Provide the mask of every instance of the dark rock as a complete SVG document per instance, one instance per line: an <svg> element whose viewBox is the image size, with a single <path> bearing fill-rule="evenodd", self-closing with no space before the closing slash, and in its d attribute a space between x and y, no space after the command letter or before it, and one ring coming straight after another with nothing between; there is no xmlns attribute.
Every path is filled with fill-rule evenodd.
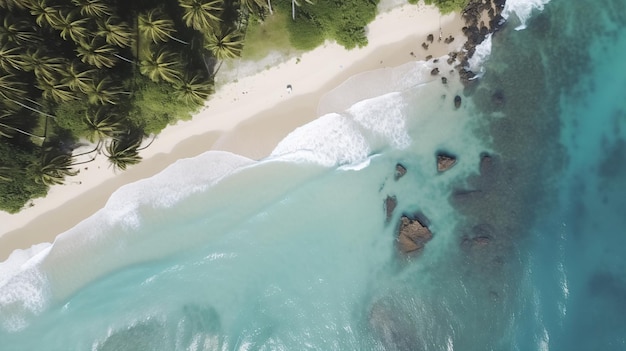
<svg viewBox="0 0 626 351"><path fill-rule="evenodd" d="M460 108L461 107L462 99L459 95L456 95L454 99L454 105L456 109Z"/></svg>
<svg viewBox="0 0 626 351"><path fill-rule="evenodd" d="M493 104L499 107L503 106L505 103L505 99L506 101L504 94L501 90L498 90L492 94L492 100Z"/></svg>
<svg viewBox="0 0 626 351"><path fill-rule="evenodd" d="M438 63L439 61L439 59L435 59L434 58L433 63Z"/></svg>
<svg viewBox="0 0 626 351"><path fill-rule="evenodd" d="M431 55L427 55L429 56L426 56L425 60L427 61L432 59L434 57Z"/></svg>
<svg viewBox="0 0 626 351"><path fill-rule="evenodd" d="M397 198L394 196L387 196L387 197L384 203L384 207L386 215L386 221L389 222L397 205Z"/></svg>
<svg viewBox="0 0 626 351"><path fill-rule="evenodd" d="M433 43L434 39L434 35L433 34L429 34L427 37L427 40L431 43Z"/></svg>
<svg viewBox="0 0 626 351"><path fill-rule="evenodd" d="M423 215L419 214L416 214L411 217L404 215L401 217L398 231L398 248L403 253L418 253L422 251L426 243L432 239L432 234L427 225L427 221Z"/></svg>
<svg viewBox="0 0 626 351"><path fill-rule="evenodd" d="M436 156L437 156L437 170L438 172L442 172L446 171L452 167L456 164L456 157L453 155L443 152L438 152Z"/></svg>
<svg viewBox="0 0 626 351"><path fill-rule="evenodd" d="M437 75L439 74L439 70L438 68L434 68L434 69L430 72L432 76Z"/></svg>
<svg viewBox="0 0 626 351"><path fill-rule="evenodd" d="M443 84L447 84L448 80L446 77L441 77L441 80Z"/></svg>
<svg viewBox="0 0 626 351"><path fill-rule="evenodd" d="M424 48L422 49L428 50L429 45L427 43L423 42L421 46Z"/></svg>
<svg viewBox="0 0 626 351"><path fill-rule="evenodd" d="M402 164L398 163L397 165L396 163L396 171L394 176L394 180L397 180L404 176L407 172L407 170Z"/></svg>

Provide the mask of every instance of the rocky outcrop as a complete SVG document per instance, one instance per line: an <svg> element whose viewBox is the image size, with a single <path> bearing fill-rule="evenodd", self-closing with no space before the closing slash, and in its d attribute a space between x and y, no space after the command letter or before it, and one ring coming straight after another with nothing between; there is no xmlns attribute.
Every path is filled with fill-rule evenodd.
<svg viewBox="0 0 626 351"><path fill-rule="evenodd" d="M483 42L486 36L499 30L505 22L501 15L505 1L503 0L470 0L462 12L462 16L466 25L463 29L463 33L468 38L463 48L467 54L459 58L461 63L459 71L462 82L466 85L470 85L475 75L471 71L467 71L464 67L468 67L468 60L475 52L476 46Z"/></svg>
<svg viewBox="0 0 626 351"><path fill-rule="evenodd" d="M402 164L398 163L397 165L396 163L396 169L394 177L395 180L397 180L404 176L407 172L407 170Z"/></svg>
<svg viewBox="0 0 626 351"><path fill-rule="evenodd" d="M423 251L425 244L432 239L432 234L428 227L428 220L423 215L418 213L410 217L404 214L401 218L398 229L398 237L397 239L399 251L405 254L417 254Z"/></svg>
<svg viewBox="0 0 626 351"><path fill-rule="evenodd" d="M456 158L454 155L444 152L438 152L437 155L437 171L440 172L444 172L448 170L456 164Z"/></svg>

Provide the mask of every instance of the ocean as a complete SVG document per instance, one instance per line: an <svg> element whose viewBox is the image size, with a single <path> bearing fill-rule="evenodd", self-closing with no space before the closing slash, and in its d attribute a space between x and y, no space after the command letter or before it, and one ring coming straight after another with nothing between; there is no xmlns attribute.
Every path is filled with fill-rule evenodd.
<svg viewBox="0 0 626 351"><path fill-rule="evenodd" d="M0 265L0 350L579 350L626 350L626 257L621 253L626 245L626 85L626 2L619 0L508 0L505 10L507 23L481 46L472 64L480 76L465 87L443 57L439 62L417 62L356 76L330 93L326 101L349 101L348 107L319 106L327 114L289 134L266 160L256 161L225 152L209 152L192 159L180 160L158 175L120 188L100 211L48 244L17 252ZM433 235L418 254L400 253L397 237L399 220L417 213ZM457 162L447 171L437 171L437 154L453 155ZM447 79L447 83L429 73L436 66ZM395 208L389 207L388 198L395 198Z"/></svg>

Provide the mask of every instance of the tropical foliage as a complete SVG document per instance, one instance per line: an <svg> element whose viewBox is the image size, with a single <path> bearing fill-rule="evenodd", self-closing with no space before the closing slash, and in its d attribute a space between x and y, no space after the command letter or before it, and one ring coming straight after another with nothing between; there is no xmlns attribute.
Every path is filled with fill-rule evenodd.
<svg viewBox="0 0 626 351"><path fill-rule="evenodd" d="M243 36L239 34L250 11L263 11L264 3L246 4L237 1L209 0L142 0L122 2L115 0L4 0L0 2L0 113L0 210L17 211L32 197L44 195L48 186L63 183L65 178L76 174L72 152L75 147L84 144L80 139L97 144L94 150L102 150L117 168L123 169L139 161L138 148L127 136L156 134L171 122L189 117L190 113L202 106L212 92L215 67L222 60L237 57L241 51Z"/></svg>
<svg viewBox="0 0 626 351"><path fill-rule="evenodd" d="M424 0L426 4L432 4L438 7L442 13L449 13L455 11L459 11L466 7L470 0ZM418 0L409 0L410 3L418 3Z"/></svg>
<svg viewBox="0 0 626 351"><path fill-rule="evenodd" d="M45 195L48 186L62 183L76 172L75 149L86 142L94 143L93 156L103 153L117 169L123 170L140 161L139 147L144 137L157 134L169 124L190 117L191 113L200 108L214 91L214 76L224 61L241 57L249 23L256 21L252 28L262 28L257 24L274 15L273 23L280 26L282 44L289 40L295 49L310 49L329 39L351 48L367 44L364 27L374 17L378 0L133 0L124 2L117 0L0 0L0 210L16 212L32 198Z"/></svg>

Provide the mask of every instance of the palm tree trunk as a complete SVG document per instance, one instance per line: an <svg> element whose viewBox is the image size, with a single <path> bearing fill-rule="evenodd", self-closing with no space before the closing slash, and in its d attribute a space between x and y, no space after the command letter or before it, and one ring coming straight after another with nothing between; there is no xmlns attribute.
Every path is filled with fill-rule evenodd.
<svg viewBox="0 0 626 351"><path fill-rule="evenodd" d="M183 44L188 45L189 43L172 36L166 33L165 34L166 36L171 39Z"/></svg>
<svg viewBox="0 0 626 351"><path fill-rule="evenodd" d="M271 4L271 0L267 0L268 4L268 8L271 16L272 14L273 16L273 12Z"/></svg>
<svg viewBox="0 0 626 351"><path fill-rule="evenodd" d="M0 92L0 96L1 94L5 99L14 103L18 105L34 112L36 112L44 116L54 118L52 119L56 119L56 116L48 114L44 112L26 105L20 102L9 98L2 92Z"/></svg>
<svg viewBox="0 0 626 351"><path fill-rule="evenodd" d="M292 20L295 20L295 0L291 0L292 10Z"/></svg>
<svg viewBox="0 0 626 351"><path fill-rule="evenodd" d="M120 59L129 63L134 64L135 64L135 62L120 55L114 53L113 55L119 59Z"/></svg>
<svg viewBox="0 0 626 351"><path fill-rule="evenodd" d="M0 126L13 130L25 135L41 139L42 140L46 139L45 138L45 136L39 136L28 132L12 126L2 123L0 123Z"/></svg>

